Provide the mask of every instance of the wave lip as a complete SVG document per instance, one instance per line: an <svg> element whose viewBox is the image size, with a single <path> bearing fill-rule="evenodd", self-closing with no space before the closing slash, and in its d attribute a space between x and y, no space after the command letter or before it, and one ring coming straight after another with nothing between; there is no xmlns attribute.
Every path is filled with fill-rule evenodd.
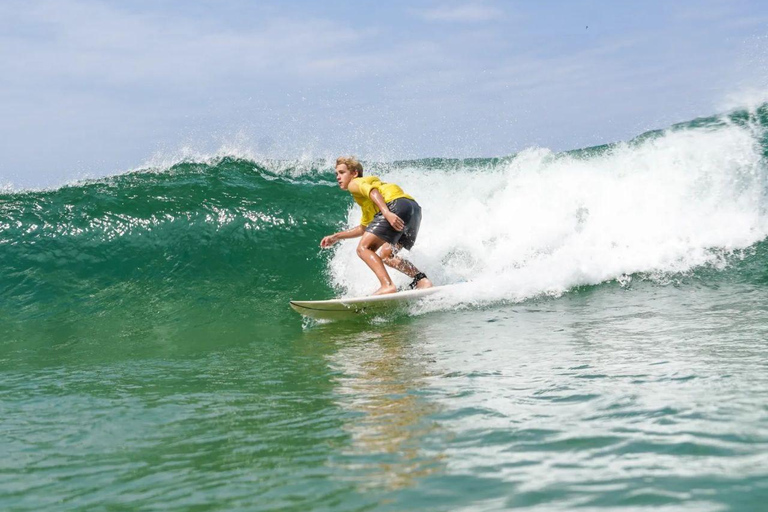
<svg viewBox="0 0 768 512"><path fill-rule="evenodd" d="M765 128L757 115L740 112L727 116L704 119L643 135L632 141L579 151L557 154L542 148L530 148L490 169L433 170L426 174L416 166L393 170L384 179L399 183L423 205L424 216L419 240L410 257L439 283L465 282L454 301L479 303L507 300L517 301L543 294L558 295L576 286L597 284L641 273L663 275L679 273L710 264L721 265L726 255L754 244L768 235L768 217L765 210ZM356 264L352 243L338 251L330 266L333 282L353 295L367 292L376 284L368 269ZM350 225L357 222L358 214L353 206L347 219Z"/></svg>
<svg viewBox="0 0 768 512"><path fill-rule="evenodd" d="M756 110L697 120L642 135L627 142L561 153L535 147L505 158L461 160L436 159L366 164L367 172L399 184L423 205L424 216L418 242L409 257L438 284L464 283L436 307L524 300L544 294L559 295L574 287L616 280L625 284L634 275L668 276L706 267L723 268L734 255L766 238L768 227L765 202L768 108L764 105ZM206 282L233 301L238 298L224 291L249 283L252 298L284 307L288 299L367 294L378 286L374 276L356 257L354 240L341 243L331 251L318 250L321 237L359 221L360 211L334 181L331 161L259 161L223 155L188 156L181 162L42 191L5 192L0 200L0 280L0 299L12 308L63 297L88 297L94 288L124 285L128 290L175 290L180 294L205 294ZM405 285L410 279L392 272L398 284ZM105 301L101 308L119 307Z"/></svg>

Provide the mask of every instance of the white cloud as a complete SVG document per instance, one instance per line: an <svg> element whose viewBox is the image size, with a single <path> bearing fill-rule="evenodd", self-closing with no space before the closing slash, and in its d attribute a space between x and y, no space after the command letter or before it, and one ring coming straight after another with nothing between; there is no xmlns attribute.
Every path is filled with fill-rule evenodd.
<svg viewBox="0 0 768 512"><path fill-rule="evenodd" d="M421 18L428 21L447 22L458 22L475 23L495 20L503 16L503 12L499 9L482 2L470 2L462 4L445 4L426 9L413 10L412 12Z"/></svg>
<svg viewBox="0 0 768 512"><path fill-rule="evenodd" d="M135 13L100 2L85 0L8 3L0 9L0 16L14 23L0 34L0 57L6 69L6 87L13 82L23 90L33 84L64 85L77 87L152 86L167 89L191 83L198 87L221 82L222 77L233 79L260 78L283 82L296 75L305 76L314 68L310 64L320 59L349 59L349 46L363 36L347 27L342 32L335 24L323 19L295 19L275 17L256 21L247 29L235 29L206 21Z"/></svg>
<svg viewBox="0 0 768 512"><path fill-rule="evenodd" d="M13 169L29 169L33 158L40 169L77 165L103 171L133 165L160 146L174 146L179 139L204 152L204 141L240 130L275 141L269 152L284 155L346 150L368 158L397 159L413 156L502 154L532 143L569 148L602 140L600 128L611 141L641 123L658 125L659 111L681 120L733 77L727 64L745 56L726 42L724 25L744 18L745 12L717 22L718 33L683 22L677 18L648 22L639 28L620 27L574 32L566 15L535 3L517 3L513 14L497 0L426 0L407 12L415 18L404 21L402 7L382 7L376 18L355 5L328 7L310 2L234 2L227 8L182 9L182 1L123 3L113 0L3 0L0 4L0 62L4 63L0 91L0 136L7 148L0 163L0 176ZM752 69L761 69L764 42L755 44ZM627 7L606 3L604 8L624 20Z"/></svg>

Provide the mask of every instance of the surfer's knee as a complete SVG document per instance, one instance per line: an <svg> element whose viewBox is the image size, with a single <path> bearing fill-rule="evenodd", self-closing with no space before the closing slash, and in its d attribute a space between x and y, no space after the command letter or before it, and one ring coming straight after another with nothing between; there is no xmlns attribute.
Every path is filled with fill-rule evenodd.
<svg viewBox="0 0 768 512"><path fill-rule="evenodd" d="M356 251L357 255L362 258L365 256L366 252L372 250L367 244L362 243L362 240L358 245Z"/></svg>
<svg viewBox="0 0 768 512"><path fill-rule="evenodd" d="M383 245L383 241L374 236L366 236L367 234L363 236L363 237L358 244L357 249L357 255L364 259L369 250L375 254Z"/></svg>

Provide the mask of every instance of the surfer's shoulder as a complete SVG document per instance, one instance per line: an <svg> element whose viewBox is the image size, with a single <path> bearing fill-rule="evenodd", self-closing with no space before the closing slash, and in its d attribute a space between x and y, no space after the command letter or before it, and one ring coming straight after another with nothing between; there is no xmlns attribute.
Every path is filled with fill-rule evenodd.
<svg viewBox="0 0 768 512"><path fill-rule="evenodd" d="M360 186L363 182L362 183L363 177L359 177L352 179L349 183L348 187L348 191L354 196L361 195Z"/></svg>
<svg viewBox="0 0 768 512"><path fill-rule="evenodd" d="M381 180L378 176L369 175L367 176L360 176L353 179L352 182L356 182L360 184L370 184Z"/></svg>
<svg viewBox="0 0 768 512"><path fill-rule="evenodd" d="M377 176L364 176L360 177L357 177L351 180L347 189L354 195L358 195L368 197L372 188L375 188L376 184L381 182Z"/></svg>

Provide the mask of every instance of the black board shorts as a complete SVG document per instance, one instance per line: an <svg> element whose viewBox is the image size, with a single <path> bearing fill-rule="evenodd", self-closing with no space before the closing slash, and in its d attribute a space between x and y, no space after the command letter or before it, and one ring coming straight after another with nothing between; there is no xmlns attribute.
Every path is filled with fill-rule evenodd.
<svg viewBox="0 0 768 512"><path fill-rule="evenodd" d="M373 234L391 244L394 249L398 245L410 250L415 243L421 220L421 208L415 200L404 198L400 198L387 203L388 209L402 219L405 225L403 231L398 231L393 228L380 212L376 214L370 224L367 226L366 231Z"/></svg>

